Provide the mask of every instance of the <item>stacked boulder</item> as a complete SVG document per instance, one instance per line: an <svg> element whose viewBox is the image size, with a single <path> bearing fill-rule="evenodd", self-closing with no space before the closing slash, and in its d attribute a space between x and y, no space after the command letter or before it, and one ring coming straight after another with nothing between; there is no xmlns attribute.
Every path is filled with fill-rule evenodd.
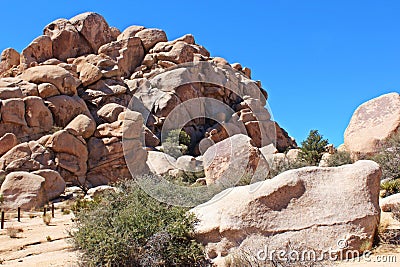
<svg viewBox="0 0 400 267"><path fill-rule="evenodd" d="M184 125L183 130L191 136L191 152L194 157L204 153L199 144L209 140L213 145L231 137L226 130L239 120L246 127L233 132L236 134L247 134L254 149L265 145L259 134L273 132L272 136L265 136L267 143L276 142L279 152L296 146L295 141L273 121L265 109L267 94L261 87L261 83L251 80L251 71L239 64L230 64L222 58L212 58L204 47L195 43L194 37L189 34L169 42L166 33L159 29L150 29L140 26L130 26L122 32L109 26L101 15L90 12L68 19L58 19L47 25L40 36L35 39L20 53L10 48L2 51L0 66L0 174L6 177L0 192L10 207L13 200L7 187L15 179L33 179L34 172L51 171L57 172L66 184L91 187L131 177L133 171L128 169L124 153L125 139L127 139L131 160L135 162L134 174L148 173L147 150L153 150L162 143L163 122L178 105L190 99L203 98L217 99L233 111L217 116L220 120L197 118ZM200 69L203 62L213 66L208 69L210 76L214 73L219 80L217 85L198 81L194 76L190 76L183 64L190 64ZM25 205L25 209L36 206L58 195L46 192L42 201ZM38 192L44 188L48 178L44 175L44 184L37 176ZM172 82L168 88L157 86L163 78ZM130 136L123 137L124 129L128 124ZM188 78L190 82L182 85L177 82ZM138 105L147 111L139 113L131 110L141 111Z"/></svg>

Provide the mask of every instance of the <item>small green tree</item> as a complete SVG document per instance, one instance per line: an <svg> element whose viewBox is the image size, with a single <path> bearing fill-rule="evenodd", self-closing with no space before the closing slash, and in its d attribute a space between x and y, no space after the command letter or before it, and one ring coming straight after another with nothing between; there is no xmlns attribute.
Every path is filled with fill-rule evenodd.
<svg viewBox="0 0 400 267"><path fill-rule="evenodd" d="M186 132L179 129L175 129L168 132L167 136L164 141L162 145L165 153L169 154L171 156L176 158L180 157L180 156L188 153L188 148L190 144L191 140L189 135Z"/></svg>
<svg viewBox="0 0 400 267"><path fill-rule="evenodd" d="M322 136L318 131L319 130L311 130L307 138L301 143L302 147L301 146L301 151L299 154L299 158L303 161L310 165L315 166L319 163L325 150L325 148L328 144L328 140L323 138L323 134Z"/></svg>
<svg viewBox="0 0 400 267"><path fill-rule="evenodd" d="M381 166L382 170L382 179L387 179L391 180L400 179L400 132L398 134L388 139L386 143L383 146L380 152L371 159L377 162Z"/></svg>

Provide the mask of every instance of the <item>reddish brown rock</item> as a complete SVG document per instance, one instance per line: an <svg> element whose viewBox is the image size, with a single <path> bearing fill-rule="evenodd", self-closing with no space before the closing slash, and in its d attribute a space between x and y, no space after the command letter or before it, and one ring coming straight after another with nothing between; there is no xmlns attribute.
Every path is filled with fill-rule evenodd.
<svg viewBox="0 0 400 267"><path fill-rule="evenodd" d="M102 53L106 54L114 60L118 62L118 66L122 73L124 77L129 77L131 73L135 70L135 68L139 66L142 61L144 57L144 50L140 39L136 37L132 37L128 39L124 39L106 44L99 48L99 54Z"/></svg>
<svg viewBox="0 0 400 267"><path fill-rule="evenodd" d="M16 136L12 133L7 133L1 137L0 140L0 156L1 156L10 150L18 144L18 141Z"/></svg>
<svg viewBox="0 0 400 267"><path fill-rule="evenodd" d="M22 52L20 58L20 60L21 64L24 69L31 67L35 64L41 63L53 57L52 42L51 38L49 36L43 35L42 35L33 40Z"/></svg>
<svg viewBox="0 0 400 267"><path fill-rule="evenodd" d="M57 96L51 97L47 99L49 108L53 115L55 125L61 127L65 127L69 123L77 116L80 114L83 114L92 117L84 101L80 97L76 96L72 96L72 97L64 95Z"/></svg>
<svg viewBox="0 0 400 267"><path fill-rule="evenodd" d="M78 85L76 80L70 72L58 66L48 65L39 66L27 69L20 77L25 81L32 82L37 84L44 83L50 83L56 86L59 92L66 95L72 95L76 94L76 89Z"/></svg>
<svg viewBox="0 0 400 267"><path fill-rule="evenodd" d="M77 57L78 56L91 53L92 49L89 43L85 39L71 23L71 22L65 19L59 19L54 21L45 27L42 34L49 36L52 40L52 44L53 56L58 59L65 62L69 58Z"/></svg>
<svg viewBox="0 0 400 267"><path fill-rule="evenodd" d="M53 117L51 112L46 106L43 101L40 97L32 96L24 98L25 108L25 115L26 121L29 127L35 127L40 128L40 132L46 132L50 131L53 125Z"/></svg>
<svg viewBox="0 0 400 267"><path fill-rule="evenodd" d="M117 41L125 39L129 39L131 37L135 37L136 33L138 33L140 31L146 29L144 28L146 27L142 26L133 25L128 27L117 37Z"/></svg>
<svg viewBox="0 0 400 267"><path fill-rule="evenodd" d="M10 123L18 125L26 126L25 113L25 105L23 100L18 98L10 98L12 99L2 100L1 103L1 118L4 123Z"/></svg>
<svg viewBox="0 0 400 267"><path fill-rule="evenodd" d="M19 54L15 49L12 48L8 48L3 51L2 52L0 58L0 74L10 69L14 66L18 66L20 63L20 58L19 60L20 55Z"/></svg>
<svg viewBox="0 0 400 267"><path fill-rule="evenodd" d="M167 38L166 34L163 30L157 29L145 29L136 33L135 36L140 38L146 51L149 51L156 43L161 42L166 42Z"/></svg>
<svg viewBox="0 0 400 267"><path fill-rule="evenodd" d="M77 15L69 20L72 24L77 30L85 39L89 44L93 52L97 53L98 50L101 46L114 40L110 27L102 16L96 13L91 12L88 12Z"/></svg>

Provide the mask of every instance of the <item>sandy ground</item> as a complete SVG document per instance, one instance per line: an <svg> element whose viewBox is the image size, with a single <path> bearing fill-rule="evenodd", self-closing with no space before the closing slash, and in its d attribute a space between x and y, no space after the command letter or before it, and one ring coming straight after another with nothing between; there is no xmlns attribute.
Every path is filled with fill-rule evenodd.
<svg viewBox="0 0 400 267"><path fill-rule="evenodd" d="M23 212L21 222L17 222L16 214L6 214L5 229L0 230L0 258L1 266L77 266L77 253L73 250L72 246L68 241L68 232L73 225L72 219L73 214L63 215L60 210L56 210L55 217L51 221L50 225L46 226L43 221L41 212ZM10 238L8 228L22 229L23 232L18 233L16 238Z"/></svg>
<svg viewBox="0 0 400 267"><path fill-rule="evenodd" d="M78 266L78 252L73 249L69 241L68 231L74 226L72 213L68 215L63 215L59 209L56 209L55 216L48 227L43 221L41 212L23 212L21 222L17 221L16 214L6 214L5 229L0 230L0 266L27 266L31 267L58 266ZM393 267L400 266L400 246L394 246L384 245L372 251L368 259L362 258L351 260L348 262L337 262L332 264L333 266L350 267ZM387 221L391 228L400 229L400 223L392 219L390 213L382 213L382 222ZM18 233L16 238L10 238L7 228L22 229L23 232Z"/></svg>

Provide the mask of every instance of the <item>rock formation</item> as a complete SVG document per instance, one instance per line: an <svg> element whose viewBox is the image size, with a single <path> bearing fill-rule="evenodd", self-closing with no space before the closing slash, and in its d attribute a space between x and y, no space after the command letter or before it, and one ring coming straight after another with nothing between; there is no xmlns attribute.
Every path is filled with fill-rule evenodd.
<svg viewBox="0 0 400 267"><path fill-rule="evenodd" d="M135 164L135 174L147 172L147 150L153 150L164 142L163 131L177 128L169 123L175 119L188 119L178 126L190 136L189 152L193 156L203 155L207 148L236 134L247 134L254 151L263 146L273 143L280 152L297 146L292 138L273 121L265 108L267 94L261 87L261 82L251 80L251 70L236 63L232 64L221 58L214 57L189 34L175 40L168 41L165 31L139 26L131 26L121 32L117 29L109 26L103 17L98 14L89 12L67 19L58 19L48 24L43 30L43 34L35 39L20 53L10 48L2 52L0 66L0 172L6 175L22 171L30 173L55 171L59 173L67 185L77 185L89 187L106 184L122 178L130 178L131 174L126 165L124 150L124 139L129 140L129 157ZM156 173L166 173L168 165L160 168L149 168ZM129 136L123 136L125 127L129 127ZM51 197L56 197L58 190L52 190ZM184 103L195 100L190 107ZM209 99L220 103L216 107ZM250 167L255 168L256 162Z"/></svg>

